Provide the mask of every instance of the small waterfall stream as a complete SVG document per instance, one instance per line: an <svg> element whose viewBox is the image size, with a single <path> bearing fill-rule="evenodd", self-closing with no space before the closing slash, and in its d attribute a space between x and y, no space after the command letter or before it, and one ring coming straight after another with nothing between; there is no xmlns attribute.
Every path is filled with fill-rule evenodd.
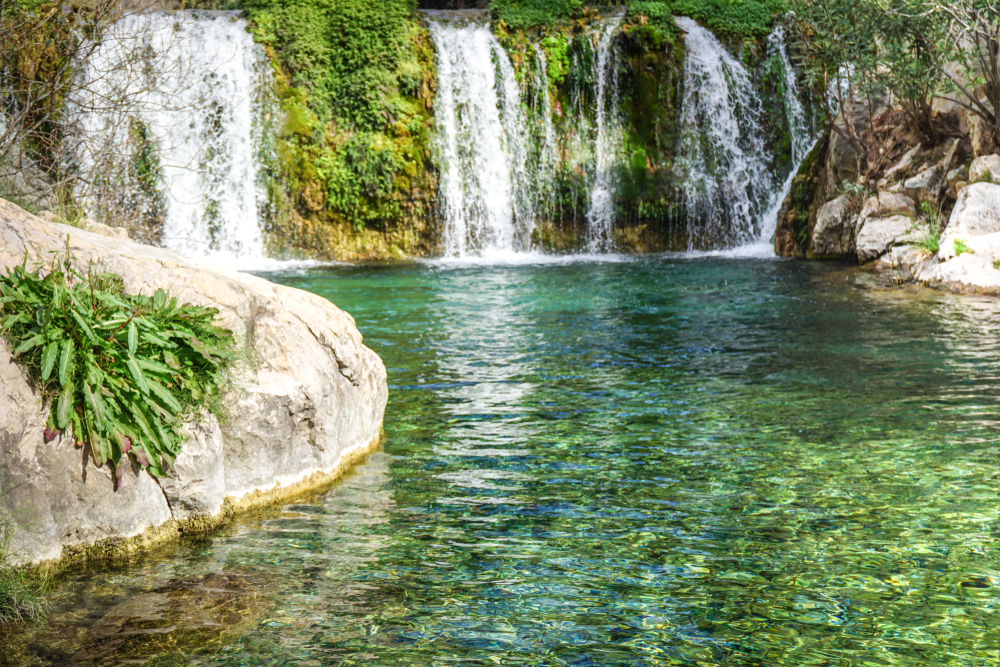
<svg viewBox="0 0 1000 667"><path fill-rule="evenodd" d="M785 31L783 26L777 25L768 39L768 54L780 59L784 76L785 91L784 100L785 113L788 118L792 149L792 160L796 165L806 158L812 143L811 133L805 109L802 103L798 82L787 51Z"/></svg>
<svg viewBox="0 0 1000 667"><path fill-rule="evenodd" d="M273 110L268 101L272 71L262 48L254 43L245 20L232 12L177 11L134 14L116 23L82 73L91 79L89 99L75 100L82 147L80 160L90 166L112 155L121 160L135 160L135 131L141 127L159 160L161 177L159 184L166 201L162 235L164 246L190 256L226 260L264 257L259 211L268 203L260 180L266 153L264 135ZM84 187L79 198L96 205L102 196ZM113 103L118 97L131 100L122 108ZM135 183L121 183L123 191L135 187Z"/></svg>
<svg viewBox="0 0 1000 667"><path fill-rule="evenodd" d="M618 110L619 99L617 50L613 49L614 41L619 27L624 17L624 11L618 11L598 23L596 33L597 45L594 77L595 87L597 130L594 177L590 199L590 207L587 213L589 245L591 252L610 250L612 242L612 226L614 215L615 178L613 170L621 143L621 127Z"/></svg>
<svg viewBox="0 0 1000 667"><path fill-rule="evenodd" d="M761 109L748 72L711 33L689 18L679 16L675 21L685 33L686 55L684 69L684 90L680 121L682 126L677 166L683 175L690 249L733 248L753 243L760 237L763 217L772 193L771 160L765 149L760 120Z"/></svg>
<svg viewBox="0 0 1000 667"><path fill-rule="evenodd" d="M526 131L527 124L521 104L520 90L507 54L491 33L487 14L478 12L424 11L437 50L438 88L435 105L444 229L445 255L460 257L481 252L526 250L534 224L531 186L528 176Z"/></svg>

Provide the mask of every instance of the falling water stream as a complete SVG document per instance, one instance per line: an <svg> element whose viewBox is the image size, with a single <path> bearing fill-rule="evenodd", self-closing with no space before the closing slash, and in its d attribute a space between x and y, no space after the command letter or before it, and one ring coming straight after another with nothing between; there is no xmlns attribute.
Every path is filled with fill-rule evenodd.
<svg viewBox="0 0 1000 667"><path fill-rule="evenodd" d="M266 197L260 181L265 142L263 138L270 111L267 96L272 71L262 48L254 43L245 20L233 12L177 11L133 14L114 24L82 74L90 79L87 98L76 100L83 162L90 165L111 155L116 160L131 161L136 123L141 123L149 134L162 167L158 186L167 200L162 239L167 247L193 257L212 257L224 260L264 257L259 211ZM80 197L96 206L98 195L85 189ZM126 179L121 188L136 187Z"/></svg>
<svg viewBox="0 0 1000 667"><path fill-rule="evenodd" d="M748 72L711 33L689 18L680 17L675 20L685 34L686 55L684 69L684 90L680 120L682 127L677 167L684 175L684 188L688 217L689 246L693 249L731 248L752 243L759 238L763 214L772 189L771 160L765 149L763 131L760 124L761 107Z"/></svg>
<svg viewBox="0 0 1000 667"><path fill-rule="evenodd" d="M589 249L593 252L610 250L612 243L612 225L614 217L615 178L613 170L622 139L618 108L619 98L617 50L613 48L616 34L624 17L624 11L620 11L598 22L595 27L597 45L594 77L596 92L596 106L597 134L595 150L595 174L590 197L590 208L587 213L589 243Z"/></svg>
<svg viewBox="0 0 1000 667"><path fill-rule="evenodd" d="M530 184L527 171L526 124L521 106L520 90L507 54L490 31L488 15L478 12L425 11L427 22L437 50L438 84L435 107L440 184L444 223L444 243L446 256L460 256L483 251L525 250L533 225Z"/></svg>

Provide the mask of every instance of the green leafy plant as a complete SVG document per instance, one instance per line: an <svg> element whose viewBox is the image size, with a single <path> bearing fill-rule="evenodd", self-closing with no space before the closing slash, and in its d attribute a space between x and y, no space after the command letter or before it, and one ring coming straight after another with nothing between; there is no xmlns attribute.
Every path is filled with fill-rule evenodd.
<svg viewBox="0 0 1000 667"><path fill-rule="evenodd" d="M932 231L928 230L926 234L919 238L913 245L917 248L931 255L938 253L940 236Z"/></svg>
<svg viewBox="0 0 1000 667"><path fill-rule="evenodd" d="M55 261L44 276L40 266L29 271L24 263L0 277L1 331L14 355L51 406L45 437L51 439L70 430L78 447L87 446L98 466L110 462L119 481L128 457L155 476L162 476L166 465L172 464L182 445L181 426L204 406L218 412L227 371L238 357L231 332L215 324L216 309L180 303L161 289L151 296L125 294L121 277L91 266L83 274L74 269L68 249L64 259Z"/></svg>
<svg viewBox="0 0 1000 667"><path fill-rule="evenodd" d="M967 246L964 240L960 239L955 239L953 243L956 255L969 254L973 254L973 250Z"/></svg>
<svg viewBox="0 0 1000 667"><path fill-rule="evenodd" d="M1000 259L992 261L992 264L995 269L1000 270Z"/></svg>

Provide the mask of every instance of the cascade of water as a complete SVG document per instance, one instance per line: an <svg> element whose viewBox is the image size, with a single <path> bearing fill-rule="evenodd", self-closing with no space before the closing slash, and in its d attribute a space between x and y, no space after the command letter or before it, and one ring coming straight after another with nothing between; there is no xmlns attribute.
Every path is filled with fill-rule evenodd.
<svg viewBox="0 0 1000 667"><path fill-rule="evenodd" d="M590 207L587 214L590 251L608 250L611 246L614 209L614 197L616 188L614 168L621 144L622 134L618 110L619 103L617 50L613 48L615 35L624 17L624 11L618 11L598 23L596 32L597 46L594 77L595 85L597 136L595 150L594 181L591 188Z"/></svg>
<svg viewBox="0 0 1000 667"><path fill-rule="evenodd" d="M792 163L799 164L806 156L812 141L805 109L800 99L800 93L796 76L787 51L784 27L778 24L768 38L768 51L770 55L778 57L782 65L785 86L784 105L790 133L792 149Z"/></svg>
<svg viewBox="0 0 1000 667"><path fill-rule="evenodd" d="M758 240L761 232L762 218L773 194L769 157L766 153L759 119L761 110L748 72L711 33L689 18L679 16L675 21L685 33L686 52L681 115L681 134L677 168L683 174L690 249L736 247Z"/></svg>
<svg viewBox="0 0 1000 667"><path fill-rule="evenodd" d="M268 100L271 70L262 48L254 43L245 20L233 12L147 12L124 18L113 26L80 74L88 79L85 99L73 100L78 131L77 158L85 171L111 154L134 160L134 135L138 123L159 156L166 207L163 231L163 245L188 255L223 259L264 257L259 211L266 205L266 194L261 186L263 129L273 110ZM101 197L85 184L79 194L82 200L95 206Z"/></svg>
<svg viewBox="0 0 1000 667"><path fill-rule="evenodd" d="M767 249L767 253L773 253L773 238L777 225L777 219L784 202L791 190L792 184L801 164L815 145L816 140L809 127L809 123L805 109L801 101L797 78L788 56L784 28L778 25L768 39L768 50L770 55L777 56L781 61L784 75L785 91L783 103L785 109L791 141L791 168L779 190L774 194L770 206L763 217L759 238L756 245Z"/></svg>
<svg viewBox="0 0 1000 667"><path fill-rule="evenodd" d="M429 28L437 50L438 84L435 106L441 196L443 207L445 253L453 257L476 253L527 249L534 225L525 135L527 124L521 104L520 92L509 57L491 33L486 13L425 11Z"/></svg>
<svg viewBox="0 0 1000 667"><path fill-rule="evenodd" d="M536 211L543 211L551 215L554 204L550 195L555 186L559 157L556 144L556 135L552 116L553 110L548 88L548 62L544 51L540 44L534 44L536 64L534 78L535 91L538 98L536 105L536 112L541 111L544 136L539 152L535 193Z"/></svg>

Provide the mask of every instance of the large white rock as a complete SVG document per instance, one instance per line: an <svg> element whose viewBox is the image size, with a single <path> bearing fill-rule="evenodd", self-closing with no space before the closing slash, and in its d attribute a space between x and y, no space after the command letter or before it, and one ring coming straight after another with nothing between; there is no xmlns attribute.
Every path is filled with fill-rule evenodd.
<svg viewBox="0 0 1000 667"><path fill-rule="evenodd" d="M990 258L979 254L964 254L940 263L930 263L922 265L916 272L916 278L923 283L947 288L958 292L990 293L994 294L1000 292L1000 270L995 268Z"/></svg>
<svg viewBox="0 0 1000 667"><path fill-rule="evenodd" d="M966 187L961 191L946 228L941 236L938 255L940 259L947 260L956 256L955 241L960 240L975 251L984 249L984 243L993 244L993 234L1000 232L1000 185L989 183L975 183ZM985 240L977 237L991 237Z"/></svg>
<svg viewBox="0 0 1000 667"><path fill-rule="evenodd" d="M850 210L852 199L851 195L843 195L823 205L817 215L817 220L813 231L809 249L809 254L813 256L841 256L852 252L853 229Z"/></svg>
<svg viewBox="0 0 1000 667"><path fill-rule="evenodd" d="M863 263L877 258L886 252L894 245L910 239L914 234L914 222L911 218L901 215L896 215L885 218L869 218L863 221L857 235L856 246L859 261Z"/></svg>
<svg viewBox="0 0 1000 667"><path fill-rule="evenodd" d="M994 154L992 155L982 156L974 159L969 169L969 181L989 181L995 183L1000 183L1000 156Z"/></svg>
<svg viewBox="0 0 1000 667"><path fill-rule="evenodd" d="M46 412L20 369L0 341L0 474L15 489L2 498L0 510L11 513L19 524L15 543L20 560L36 562L57 559L66 553L114 538L134 537L156 528L169 531L170 521L218 515L227 499L237 503L277 493L308 480L322 479L341 470L345 463L378 443L387 396L386 371L379 357L365 346L352 318L324 298L248 275L185 258L175 253L43 221L0 199L0 265L8 268L27 259L48 262L53 252L62 252L68 235L72 255L84 265L94 259L122 274L128 291L147 293L163 287L183 301L219 307L221 320L241 340L252 341L259 365L249 372L235 398L231 419L221 426L210 418L189 428L190 436L166 480L157 480L130 466L116 491L107 467L98 468L69 440L43 441Z"/></svg>

